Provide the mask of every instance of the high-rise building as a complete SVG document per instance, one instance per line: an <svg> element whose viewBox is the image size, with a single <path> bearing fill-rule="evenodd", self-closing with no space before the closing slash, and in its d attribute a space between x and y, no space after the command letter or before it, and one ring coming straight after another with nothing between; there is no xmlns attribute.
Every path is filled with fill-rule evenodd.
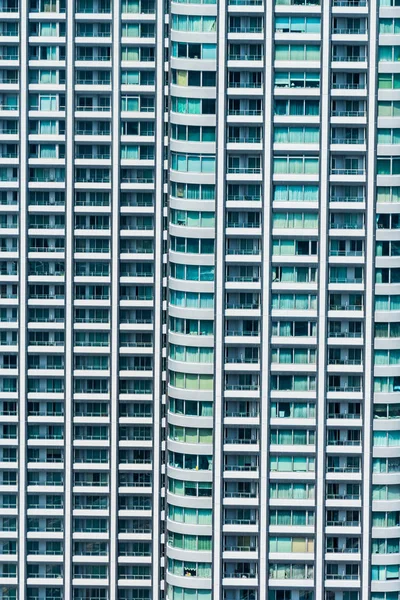
<svg viewBox="0 0 400 600"><path fill-rule="evenodd" d="M400 0L155 0L0 0L0 600L400 600Z"/></svg>

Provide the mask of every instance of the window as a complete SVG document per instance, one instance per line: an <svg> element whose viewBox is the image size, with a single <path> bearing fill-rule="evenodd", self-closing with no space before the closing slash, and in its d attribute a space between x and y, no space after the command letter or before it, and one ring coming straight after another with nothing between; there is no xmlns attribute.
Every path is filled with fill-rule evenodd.
<svg viewBox="0 0 400 600"><path fill-rule="evenodd" d="M320 84L320 77L319 73L307 72L275 72L275 87L282 88L319 88Z"/></svg>
<svg viewBox="0 0 400 600"><path fill-rule="evenodd" d="M319 127L292 127L274 126L274 143L285 144L319 144Z"/></svg>
<svg viewBox="0 0 400 600"><path fill-rule="evenodd" d="M378 89L400 89L400 73L378 73Z"/></svg>
<svg viewBox="0 0 400 600"><path fill-rule="evenodd" d="M215 223L215 214L212 212L184 211L181 210L171 209L170 214L171 223L175 225L191 227L214 227Z"/></svg>
<svg viewBox="0 0 400 600"><path fill-rule="evenodd" d="M215 157L211 155L180 154L171 151L171 165L172 169L181 172L208 173L215 173Z"/></svg>
<svg viewBox="0 0 400 600"><path fill-rule="evenodd" d="M209 239L187 238L182 237L170 236L170 249L175 252L179 252L193 254L214 254L214 239Z"/></svg>
<svg viewBox="0 0 400 600"><path fill-rule="evenodd" d="M197 16L179 15L173 14L172 17L171 29L174 30L192 32L216 32L216 18L212 16Z"/></svg>
<svg viewBox="0 0 400 600"><path fill-rule="evenodd" d="M179 86L186 87L216 87L216 73L212 71L194 71L180 70L172 69L172 83Z"/></svg>
<svg viewBox="0 0 400 600"><path fill-rule="evenodd" d="M169 357L173 360L185 362L190 363L213 363L213 359L214 353L213 348L202 347L188 346L182 346L174 344L169 344Z"/></svg>
<svg viewBox="0 0 400 600"><path fill-rule="evenodd" d="M213 387L213 375L191 374L182 373L170 370L169 373L169 381L171 386L182 389L201 390L207 390L212 391Z"/></svg>
<svg viewBox="0 0 400 600"><path fill-rule="evenodd" d="M289 60L294 61L298 60L315 61L319 61L320 57L320 47L317 45L290 44L288 45L275 45L275 60L277 61L281 60L285 61Z"/></svg>
<svg viewBox="0 0 400 600"><path fill-rule="evenodd" d="M295 228L302 229L318 229L318 213L297 213L285 212L279 213L277 212L273 214L273 228L284 229L291 229Z"/></svg>
<svg viewBox="0 0 400 600"><path fill-rule="evenodd" d="M273 189L273 198L274 202L318 202L319 192L318 186L304 185L275 185Z"/></svg>
<svg viewBox="0 0 400 600"><path fill-rule="evenodd" d="M211 99L199 99L193 98L175 97L171 97L171 110L178 113L185 114L215 114L216 101Z"/></svg>
<svg viewBox="0 0 400 600"><path fill-rule="evenodd" d="M275 156L273 162L273 171L274 175L281 174L297 174L316 175L319 171L319 161L318 157L313 157L297 156L299 157L283 156L279 157Z"/></svg>
<svg viewBox="0 0 400 600"><path fill-rule="evenodd" d="M171 124L171 139L181 140L179 141L198 142L200 141L205 142L215 142L215 127L205 126L202 127L198 126L193 126L179 125Z"/></svg>
<svg viewBox="0 0 400 600"><path fill-rule="evenodd" d="M187 265L172 263L171 261L170 266L170 276L176 279L179 279L191 281L214 281L214 266L207 266Z"/></svg>
<svg viewBox="0 0 400 600"><path fill-rule="evenodd" d="M400 187L388 187L390 186L385 187L379 186L376 188L377 192L377 202L381 203L396 202L394 203L400 202Z"/></svg>
<svg viewBox="0 0 400 600"><path fill-rule="evenodd" d="M193 59L197 59L216 60L216 44L209 44L174 42L172 42L172 56L178 58Z"/></svg>
<svg viewBox="0 0 400 600"><path fill-rule="evenodd" d="M280 16L275 18L275 33L315 33L320 33L321 23L320 17L308 17Z"/></svg>
<svg viewBox="0 0 400 600"><path fill-rule="evenodd" d="M215 199L215 186L206 184L190 184L171 182L171 195L178 198L184 198L188 200L210 200L210 201Z"/></svg>
<svg viewBox="0 0 400 600"><path fill-rule="evenodd" d="M379 46L378 58L379 62L396 62L400 60L400 46L384 46Z"/></svg>
<svg viewBox="0 0 400 600"><path fill-rule="evenodd" d="M211 293L183 292L172 290L170 290L170 296L169 300L171 305L189 308L213 309L214 303L214 295Z"/></svg>

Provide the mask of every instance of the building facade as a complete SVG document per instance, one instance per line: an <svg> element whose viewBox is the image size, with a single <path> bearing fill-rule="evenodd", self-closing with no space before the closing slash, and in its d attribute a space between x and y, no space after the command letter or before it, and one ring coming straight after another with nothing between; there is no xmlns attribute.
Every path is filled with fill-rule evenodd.
<svg viewBox="0 0 400 600"><path fill-rule="evenodd" d="M400 600L400 52L400 0L117 0L0 0L0 600Z"/></svg>

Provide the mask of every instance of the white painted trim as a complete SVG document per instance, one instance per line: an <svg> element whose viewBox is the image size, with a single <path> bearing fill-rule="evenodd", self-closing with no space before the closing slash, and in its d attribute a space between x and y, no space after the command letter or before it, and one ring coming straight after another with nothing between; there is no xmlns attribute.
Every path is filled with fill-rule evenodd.
<svg viewBox="0 0 400 600"><path fill-rule="evenodd" d="M152 520L153 524L152 539L153 552L152 557L152 592L153 600L157 600L162 597L161 586L161 552L161 479L162 474L161 455L161 433L162 421L161 417L163 360L162 355L162 319L163 251L164 156L164 81L165 63L164 54L165 50L164 33L164 0L156 0L156 99L155 164L154 225L154 328L153 349L153 509Z"/></svg>
<svg viewBox="0 0 400 600"><path fill-rule="evenodd" d="M18 441L19 445L18 454L18 487L19 491L18 504L18 588L19 600L26 600L26 528L27 450L27 359L26 355L27 341L27 228L28 202L27 198L28 142L27 122L28 104L28 1L20 1L20 68L19 117L20 130L19 134L20 146L19 181L19 318L18 398Z"/></svg>
<svg viewBox="0 0 400 600"><path fill-rule="evenodd" d="M112 228L111 251L111 271L112 275L111 286L111 361L110 444L110 539L109 579L109 600L117 600L118 596L117 586L118 582L118 482L119 448L119 308L119 275L120 267L119 263L120 221L120 126L120 84L121 46L120 42L121 36L121 7L120 0L112 0L112 7L113 12L112 29L113 40L112 49L112 58L113 62L112 77L112 181L111 204L111 224Z"/></svg>
<svg viewBox="0 0 400 600"><path fill-rule="evenodd" d="M264 73L264 129L263 140L264 146L263 159L262 234L262 292L261 299L262 303L261 320L262 341L260 349L261 361L261 373L260 420L259 437L260 441L259 510L259 600L267 600L268 592L268 545L269 511L268 507L269 495L269 439L270 427L269 423L270 413L270 328L271 284L271 244L272 178L272 167L273 105L274 101L273 90L273 80L274 76L273 61L274 35L274 4L265 0L264 24L265 34L264 59L265 63Z"/></svg>
<svg viewBox="0 0 400 600"><path fill-rule="evenodd" d="M330 38L331 17L330 10L330 3L326 1L322 3L321 26L322 39L321 48L321 73L322 87L320 95L320 185L319 212L319 256L318 268L319 272L318 315L318 353L316 409L317 415L316 489L315 562L315 598L323 600L324 596L324 571L325 537L324 533L326 485L325 477L326 413L326 387L327 383L326 372L327 314L328 246L329 242L328 238L329 198L330 189L329 180L330 167L329 163L330 123L330 53L331 49Z"/></svg>
<svg viewBox="0 0 400 600"><path fill-rule="evenodd" d="M376 133L377 47L379 42L377 13L378 9L377 0L369 0L369 15L368 19L369 35L368 108L367 146L368 152L366 159L367 174L366 201L365 275L364 364L364 395L362 471L363 475L362 492L362 533L361 596L362 600L369 600L371 588L371 558L370 554L371 534L372 480L372 445L374 388L373 384L374 364L374 295L375 273L375 233L376 227L375 214L376 192Z"/></svg>
<svg viewBox="0 0 400 600"><path fill-rule="evenodd" d="M224 319L225 243L225 179L226 151L225 141L226 129L225 119L226 111L225 106L226 72L225 68L226 60L226 45L227 41L226 28L227 11L226 0L218 0L218 29L217 62L221 67L217 72L217 93L216 110L217 118L216 137L217 141L216 154L216 204L215 208L216 230L215 244L214 323L215 328L214 375L214 415L213 442L214 446L213 467L213 541L212 564L212 578L213 600L221 600L222 577L221 569L222 553L223 469L223 418L224 400L223 396L224 384Z"/></svg>

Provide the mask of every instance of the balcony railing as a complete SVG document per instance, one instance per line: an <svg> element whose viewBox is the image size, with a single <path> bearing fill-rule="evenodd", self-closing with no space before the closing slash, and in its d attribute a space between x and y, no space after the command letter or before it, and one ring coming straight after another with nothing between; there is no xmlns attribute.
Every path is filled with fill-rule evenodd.
<svg viewBox="0 0 400 600"><path fill-rule="evenodd" d="M367 6L367 0L332 0L332 6L349 7L363 7Z"/></svg>
<svg viewBox="0 0 400 600"><path fill-rule="evenodd" d="M363 305L355 304L345 304L341 305L331 305L329 306L329 310L339 310L344 311L348 310L350 311L359 310L363 310Z"/></svg>
<svg viewBox="0 0 400 600"><path fill-rule="evenodd" d="M245 310L252 309L259 309L261 304L257 303L240 303L228 302L224 305L226 309L247 309Z"/></svg>
<svg viewBox="0 0 400 600"><path fill-rule="evenodd" d="M226 277L226 281L231 282L259 282L261 277L257 276L233 276L229 275Z"/></svg>
<svg viewBox="0 0 400 600"><path fill-rule="evenodd" d="M238 6L262 6L263 4L263 0L229 0L229 5Z"/></svg>
<svg viewBox="0 0 400 600"><path fill-rule="evenodd" d="M226 227L229 228L258 228L262 225L259 223L252 222L246 221L240 222L232 221L228 222L226 222Z"/></svg>
<svg viewBox="0 0 400 600"><path fill-rule="evenodd" d="M263 32L263 28L259 26L253 27L243 26L239 26L241 27L229 27L228 30L229 33L261 33Z"/></svg>
<svg viewBox="0 0 400 600"><path fill-rule="evenodd" d="M360 284L364 283L362 278L352 277L330 277L329 279L329 283L338 284Z"/></svg>
<svg viewBox="0 0 400 600"><path fill-rule="evenodd" d="M327 445L330 446L353 446L351 447L357 446L361 446L361 440L329 440L328 438Z"/></svg>
<svg viewBox="0 0 400 600"><path fill-rule="evenodd" d="M262 252L261 251L260 249L235 249L227 248L226 250L226 254L229 255L247 255L249 256L253 255L258 255Z"/></svg>
<svg viewBox="0 0 400 600"><path fill-rule="evenodd" d="M328 391L337 392L361 392L362 390L362 386L351 386L345 385L333 386L329 385L328 387Z"/></svg>
<svg viewBox="0 0 400 600"><path fill-rule="evenodd" d="M367 60L367 56L354 56L348 55L350 56L333 55L332 57L332 61L335 62L363 62Z"/></svg>
<svg viewBox="0 0 400 600"><path fill-rule="evenodd" d="M225 465L224 470L227 471L235 471L250 472L254 472L258 470L258 466L256 465Z"/></svg>
<svg viewBox="0 0 400 600"><path fill-rule="evenodd" d="M226 330L226 336L245 336L243 337L250 336L258 336L261 334L257 331L250 331L230 330Z"/></svg>
<svg viewBox="0 0 400 600"><path fill-rule="evenodd" d="M365 83L338 83L334 82L331 87L333 88L331 89L354 89L352 90L359 89L366 89L366 87Z"/></svg>
<svg viewBox="0 0 400 600"><path fill-rule="evenodd" d="M330 197L330 202L365 202L365 197L361 196L339 196L335 195Z"/></svg>
<svg viewBox="0 0 400 600"><path fill-rule="evenodd" d="M228 115L231 116L260 116L263 114L261 109L228 109Z"/></svg>
<svg viewBox="0 0 400 600"><path fill-rule="evenodd" d="M359 28L333 28L332 31L333 34L358 35L362 34L366 34L367 32L366 28L361 27ZM332 5L336 5L334 1Z"/></svg>
<svg viewBox="0 0 400 600"><path fill-rule="evenodd" d="M364 252L363 251L351 250L330 250L329 252L329 256L360 256L358 257L364 256Z"/></svg>
<svg viewBox="0 0 400 600"><path fill-rule="evenodd" d="M225 498L257 498L258 494L255 492L242 492L227 491L224 495Z"/></svg>
<svg viewBox="0 0 400 600"><path fill-rule="evenodd" d="M329 332L328 337L339 338L362 338L364 333L360 332L355 332L341 331L339 332Z"/></svg>
<svg viewBox="0 0 400 600"><path fill-rule="evenodd" d="M329 494L329 492L326 496L327 500L360 500L361 497L360 494ZM335 552L359 552L359 550L357 549L348 550L343 548L342 550L337 550L333 549L330 551Z"/></svg>
<svg viewBox="0 0 400 600"><path fill-rule="evenodd" d="M261 201L261 196L257 195L240 195L228 194L227 196L227 200L230 201Z"/></svg>
<svg viewBox="0 0 400 600"><path fill-rule="evenodd" d="M246 445L254 445L258 444L259 440L255 439L248 439L234 438L224 439L224 444Z"/></svg>
<svg viewBox="0 0 400 600"><path fill-rule="evenodd" d="M329 359L327 364L338 365L362 365L363 363L361 359Z"/></svg>
<svg viewBox="0 0 400 600"><path fill-rule="evenodd" d="M334 110L336 111L331 111L331 116L344 117L361 117L366 116L366 112L364 111L346 111Z"/></svg>
<svg viewBox="0 0 400 600"><path fill-rule="evenodd" d="M257 418L259 415L258 411L230 411L226 410L225 413L225 417L231 417L250 418Z"/></svg>
<svg viewBox="0 0 400 600"><path fill-rule="evenodd" d="M229 174L260 174L261 172L261 167L229 167L228 165L227 172Z"/></svg>
<svg viewBox="0 0 400 600"><path fill-rule="evenodd" d="M343 526L350 527L359 527L360 525L360 521L340 520L329 520L326 522L326 526L330 526L339 527Z"/></svg>
<svg viewBox="0 0 400 600"><path fill-rule="evenodd" d="M347 144L345 145L354 144L356 145L361 144L365 144L366 142L364 138L350 138L334 137L330 140L332 144Z"/></svg>
<svg viewBox="0 0 400 600"><path fill-rule="evenodd" d="M360 473L361 471L359 467L350 467L345 465L343 466L328 466L327 468L327 472L332 473ZM329 419L329 414L328 417Z"/></svg>
<svg viewBox="0 0 400 600"><path fill-rule="evenodd" d="M261 143L261 137L248 137L250 136L244 137L246 136L240 137L235 137L231 136L226 140L230 143Z"/></svg>
<svg viewBox="0 0 400 600"><path fill-rule="evenodd" d="M366 171L362 168L355 168L357 169L349 168L351 169L343 168L332 168L331 170L331 174L336 175L364 175Z"/></svg>
<svg viewBox="0 0 400 600"><path fill-rule="evenodd" d="M328 413L327 418L340 419L359 419L361 418L361 414L357 413Z"/></svg>

